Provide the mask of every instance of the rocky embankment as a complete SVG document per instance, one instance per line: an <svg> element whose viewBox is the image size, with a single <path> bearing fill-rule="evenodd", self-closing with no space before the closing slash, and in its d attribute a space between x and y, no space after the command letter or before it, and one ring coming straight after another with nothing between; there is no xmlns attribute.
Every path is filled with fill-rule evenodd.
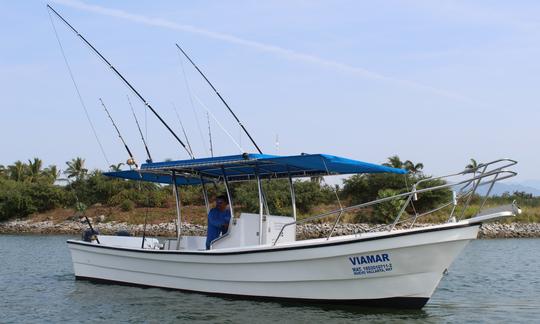
<svg viewBox="0 0 540 324"><path fill-rule="evenodd" d="M14 220L0 223L0 234L67 234L80 235L88 226L84 220L74 221L65 221L58 223L54 223L50 221L35 222L28 220ZM512 223L506 224L494 223L483 224L480 231L479 238L536 238L540 237L540 223ZM105 222L99 217L92 221L94 228L98 229L101 234L114 234L120 230L126 230L135 236L143 234L144 225L135 225L123 223L111 222ZM325 224L305 224L297 226L297 239L303 239L324 237L331 231L332 224L323 223ZM150 224L146 226L146 234L150 236L175 236L175 223L170 223ZM368 231L374 225L362 224L339 224L335 230L334 235L338 236L364 232ZM182 232L188 235L206 235L206 226L191 224L183 224L182 228ZM430 224L417 224L421 228Z"/></svg>

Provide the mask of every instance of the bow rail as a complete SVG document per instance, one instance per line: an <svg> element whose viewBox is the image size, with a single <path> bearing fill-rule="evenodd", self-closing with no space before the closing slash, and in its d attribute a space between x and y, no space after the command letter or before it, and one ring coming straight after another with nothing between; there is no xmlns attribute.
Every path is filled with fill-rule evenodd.
<svg viewBox="0 0 540 324"><path fill-rule="evenodd" d="M451 222L462 219L473 198L477 192L479 187L489 185L487 192L482 196L480 206L474 215L480 215L492 190L495 183L516 176L517 172L506 169L517 164L517 161L507 158L503 158L486 163L482 163L473 167L464 169L463 171L442 176L421 179L412 185L412 190L392 196L386 197L363 203L337 209L292 222L283 225L273 245L277 244L285 228L289 226L305 223L335 215L337 216L330 232L327 237L327 240L331 238L340 220L343 213L353 211L398 199L404 199L404 202L394 220L391 224L386 224L378 226L369 230L371 232L382 229L387 228L391 231L395 229L397 225L411 221L411 229L419 218L432 214L447 207L452 206L447 222ZM418 196L427 192L439 191L445 189L452 189L452 199L448 202L443 203L431 210L421 213L416 213L412 216L405 219L400 219L408 206L419 199ZM419 188L424 182L436 180L450 181L444 184L425 188ZM459 217L456 218L456 210L460 202L463 202L463 207ZM457 182L449 182L457 178ZM458 179L461 177L466 179Z"/></svg>

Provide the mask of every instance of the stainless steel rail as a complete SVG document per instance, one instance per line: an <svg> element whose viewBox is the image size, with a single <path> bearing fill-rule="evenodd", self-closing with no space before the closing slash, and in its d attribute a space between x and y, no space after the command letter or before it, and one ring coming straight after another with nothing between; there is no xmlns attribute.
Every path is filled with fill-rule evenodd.
<svg viewBox="0 0 540 324"><path fill-rule="evenodd" d="M516 165L517 161L510 159L499 159L487 163L483 163L473 168L466 169L460 172L442 176L425 178L418 181L414 184L411 191L347 207L341 207L338 209L312 216L301 220L297 220L283 225L273 245L276 245L284 230L288 226L300 224L327 217L334 215L338 215L327 238L328 240L333 234L335 228L340 220L343 213L364 208L397 199L401 199L406 198L398 214L392 223L379 226L374 229L389 227L391 232L397 225L408 220L413 220L411 227L420 218L453 205L448 222L452 219L457 206L460 200L466 199L460 217L463 217L465 212L477 190L481 186L489 185L488 191L482 200L480 207L476 214L481 212L490 193L495 183L516 176L517 172L506 170L506 168ZM453 196L452 201L443 204L431 210L400 221L402 215L410 203L418 199L418 195L423 193L440 190L450 188L460 188L456 191L453 190ZM420 185L428 181L438 180L442 180L446 181L457 177L461 177L471 175L472 177L452 183L447 183L426 188L419 188Z"/></svg>

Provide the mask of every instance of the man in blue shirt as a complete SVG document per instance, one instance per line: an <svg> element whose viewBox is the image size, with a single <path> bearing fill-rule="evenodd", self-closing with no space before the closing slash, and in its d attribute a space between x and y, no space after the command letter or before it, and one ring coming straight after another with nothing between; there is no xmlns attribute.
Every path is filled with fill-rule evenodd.
<svg viewBox="0 0 540 324"><path fill-rule="evenodd" d="M216 207L211 209L208 215L208 224L206 244L206 249L209 250L211 242L228 231L229 222L231 217L230 209L227 208L228 204L228 200L226 196L221 195L216 198Z"/></svg>

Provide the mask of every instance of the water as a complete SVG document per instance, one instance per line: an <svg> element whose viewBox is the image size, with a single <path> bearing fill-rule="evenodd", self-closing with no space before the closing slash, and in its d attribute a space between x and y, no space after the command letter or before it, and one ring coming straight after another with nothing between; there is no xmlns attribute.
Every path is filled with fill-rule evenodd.
<svg viewBox="0 0 540 324"><path fill-rule="evenodd" d="M326 322L330 323L367 322L409 322L430 323L453 322L534 322L540 321L540 239L477 240L469 244L452 266L430 301L421 311L410 311L367 309L345 309L226 299L176 291L96 284L74 280L70 256L65 241L69 236L22 236L0 235L0 323L21 322L172 322L189 321L193 322L296 323Z"/></svg>

